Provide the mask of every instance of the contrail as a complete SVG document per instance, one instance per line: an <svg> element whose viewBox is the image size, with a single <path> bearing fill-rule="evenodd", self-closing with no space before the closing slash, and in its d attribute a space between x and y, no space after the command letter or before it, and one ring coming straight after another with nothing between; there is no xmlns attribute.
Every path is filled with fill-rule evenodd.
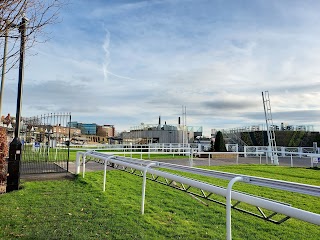
<svg viewBox="0 0 320 240"><path fill-rule="evenodd" d="M129 77L118 75L109 71L105 69L104 71L108 74L112 75L116 77L130 80L137 80Z"/></svg>
<svg viewBox="0 0 320 240"><path fill-rule="evenodd" d="M106 29L105 28L106 34L106 36L104 41L103 46L102 46L105 53L105 59L103 64L103 68L104 80L107 81L108 79L108 66L110 62L110 54L109 50L110 40L110 32Z"/></svg>
<svg viewBox="0 0 320 240"><path fill-rule="evenodd" d="M105 28L106 34L105 40L103 46L102 46L105 53L105 60L103 64L103 68L104 80L107 81L108 79L108 75L111 75L119 78L131 80L137 80L129 77L123 76L113 73L108 70L108 67L110 63L110 54L109 50L110 44L110 32L106 29Z"/></svg>

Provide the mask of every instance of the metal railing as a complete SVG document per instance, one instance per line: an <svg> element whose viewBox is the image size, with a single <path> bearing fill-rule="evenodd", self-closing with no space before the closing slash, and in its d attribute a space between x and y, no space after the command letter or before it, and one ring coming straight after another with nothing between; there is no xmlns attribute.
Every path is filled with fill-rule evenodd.
<svg viewBox="0 0 320 240"><path fill-rule="evenodd" d="M140 174L135 174L143 177L141 208L141 213L144 213L145 192L147 173L151 174L151 180L156 181L159 176L166 179L166 185L187 192L191 187L200 189L203 194L203 198L210 200L209 196L213 194L219 195L227 198L226 204L226 212L227 218L226 223L227 239L231 239L231 208L236 209L236 205L243 202L257 207L264 219L272 222L271 218L278 213L288 216L275 223L281 223L292 217L304 221L318 225L320 225L320 214L318 214L289 206L289 205L272 200L259 197L231 190L233 184L237 181L243 181L246 183L254 184L258 185L258 181L264 184L259 186L273 187L278 184L279 189L288 191L288 187L292 190L301 184L301 189L307 186L319 194L320 187L314 186L269 179L258 178L250 176L241 175L233 176L228 175L228 178L232 177L228 185L228 189L178 175L154 169L155 166L163 168L172 169L175 165L171 164L171 166L160 162L155 162L128 158L91 151L86 152L78 152L77 155L75 172L79 175L80 171L81 162L82 160L82 174L85 178L86 160L87 157L100 160L104 164L103 191L105 191L107 168L109 166L132 173L134 173L139 170ZM263 213L261 208L273 211L273 214L267 216ZM195 168L187 167L183 167L196 174ZM181 188L172 185L173 182L181 183ZM231 198L238 201L235 205L232 206L231 202ZM220 176L212 174L211 177L218 177ZM286 185L287 187L281 187L282 184ZM213 171L217 174L222 172ZM185 185L189 186L186 189ZM303 191L301 193L307 193ZM227 175L228 173L223 173Z"/></svg>
<svg viewBox="0 0 320 240"><path fill-rule="evenodd" d="M316 149L312 147L288 147L278 146L276 151L279 155L280 156L284 157L285 156L290 156L292 152L293 153L297 153L293 155L297 155L300 157L307 156L307 154L314 153L320 153L320 152L319 148ZM245 145L244 150L245 157L250 156L259 156L255 154L260 151L266 152L270 151L268 147L269 146L246 146Z"/></svg>

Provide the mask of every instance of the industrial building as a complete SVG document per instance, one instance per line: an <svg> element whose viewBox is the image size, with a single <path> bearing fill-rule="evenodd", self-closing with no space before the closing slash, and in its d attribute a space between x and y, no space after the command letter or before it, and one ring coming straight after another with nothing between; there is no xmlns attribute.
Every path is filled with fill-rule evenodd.
<svg viewBox="0 0 320 240"><path fill-rule="evenodd" d="M188 143L193 142L195 138L202 136L202 127L184 126L180 124L180 118L178 121L178 125L170 125L166 124L161 124L161 119L159 116L159 124L145 124L141 123L141 125L132 127L129 132L123 132L122 135L123 143L143 144L156 143Z"/></svg>

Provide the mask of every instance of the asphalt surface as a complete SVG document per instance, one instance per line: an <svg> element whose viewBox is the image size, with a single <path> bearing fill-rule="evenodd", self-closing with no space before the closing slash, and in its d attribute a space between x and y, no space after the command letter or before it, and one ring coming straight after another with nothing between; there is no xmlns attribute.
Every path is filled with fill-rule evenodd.
<svg viewBox="0 0 320 240"><path fill-rule="evenodd" d="M193 165L194 167L199 166L215 166L225 165L248 164L271 164L270 159L269 158L267 163L265 157L261 158L261 163L259 157L251 158L239 157L238 160L238 164L236 158L219 158L215 159L201 158L194 158L193 161ZM310 158L303 158L293 157L292 160L293 167L309 167L311 166L311 162ZM159 159L154 161L164 162L181 165L188 166L190 166L189 158L185 158L187 159ZM282 166L291 166L291 158L289 157L279 157L279 165Z"/></svg>
<svg viewBox="0 0 320 240"><path fill-rule="evenodd" d="M193 158L193 167L202 166L210 166L233 165L237 164L236 158L223 158L213 159L203 158ZM293 167L305 167L307 168L311 166L311 158L303 158L293 157L292 160ZM189 157L184 159L154 159L154 161L164 162L186 166L190 166ZM103 165L99 163L92 161L86 162L86 171L94 171L103 170ZM239 157L238 164L256 164L260 164L260 157L253 158L249 158ZM279 166L291 166L291 157L279 157ZM70 162L69 165L69 169L73 174L75 171L75 162ZM261 157L261 164L266 164L266 159ZM268 164L271 164L269 158L268 160ZM317 165L320 166L320 164ZM82 172L82 166L81 169Z"/></svg>
<svg viewBox="0 0 320 240"><path fill-rule="evenodd" d="M69 162L69 172L59 173L35 174L29 174L21 175L21 179L27 181L51 180L58 179L73 179L75 172L75 162ZM236 158L220 158L214 159L202 158L193 158L193 167L202 166L212 166L233 165L237 164ZM293 167L311 167L311 158L305 158L293 157L292 160ZM153 161L164 162L186 166L190 166L189 157L184 159L158 159ZM86 172L103 170L104 167L103 164L94 161L90 161L86 163ZM253 157L249 158L239 157L238 164L260 164L260 157ZM291 157L279 157L279 166L291 166ZM261 164L266 164L266 160L264 156L261 160ZM269 158L268 160L268 164L271 164ZM113 168L108 167L109 170L112 170ZM313 166L317 166L314 163ZM320 164L317 165L320 167ZM82 166L81 171L82 173Z"/></svg>

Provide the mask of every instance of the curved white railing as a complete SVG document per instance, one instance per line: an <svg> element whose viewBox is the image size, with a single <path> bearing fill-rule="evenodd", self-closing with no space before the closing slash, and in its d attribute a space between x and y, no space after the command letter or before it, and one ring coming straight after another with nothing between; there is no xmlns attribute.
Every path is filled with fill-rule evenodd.
<svg viewBox="0 0 320 240"><path fill-rule="evenodd" d="M166 172L158 170L152 168L152 166L165 167L164 163L132 159L128 159L121 157L108 154L104 154L92 151L87 152L77 152L76 169L76 173L80 173L81 158L82 160L83 168L83 178L85 175L85 167L86 163L85 158L89 156L96 159L103 161L104 165L104 177L103 190L105 190L106 178L106 170L107 163L110 163L138 170L143 172L143 176L145 180L147 172L151 174L178 182L212 193L226 197L229 196L227 202L232 199L258 207L264 208L281 214L314 224L320 225L320 214L315 213L292 207L285 204L255 196L254 196L239 192L231 191L232 184L236 181L240 180L249 183L257 178L251 176L239 175L234 178L232 178L227 189L207 183ZM227 235L231 240L231 231L229 232L231 224L231 205L227 204L228 217L227 230ZM141 212L144 213L144 203L146 182L144 179L142 188L142 208ZM276 182L283 182L278 180L273 180ZM291 183L283 181L286 184ZM268 179L266 180L273 181L272 179Z"/></svg>

